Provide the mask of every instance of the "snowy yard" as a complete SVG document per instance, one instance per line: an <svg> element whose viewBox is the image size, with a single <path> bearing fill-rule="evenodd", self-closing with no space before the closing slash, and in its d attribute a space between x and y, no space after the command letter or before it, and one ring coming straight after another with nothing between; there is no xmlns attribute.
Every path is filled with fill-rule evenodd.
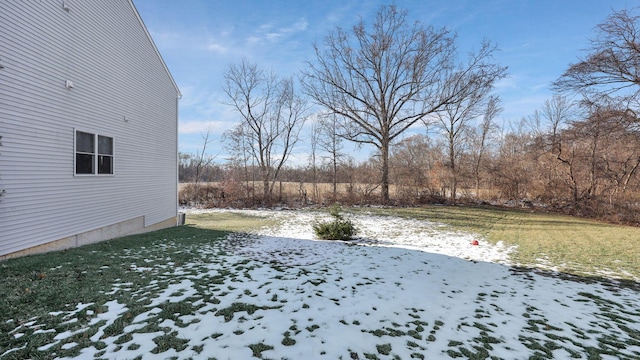
<svg viewBox="0 0 640 360"><path fill-rule="evenodd" d="M34 332L51 333L50 343L42 348L78 349L80 359L208 359L412 359L456 358L549 359L577 358L588 359L640 359L640 296L636 290L579 279L570 280L511 267L508 256L514 249L502 244L492 245L473 234L450 232L439 224L401 218L358 215L352 218L359 231L359 240L353 242L313 241L311 222L328 215L321 212L252 211L253 215L277 217L282 225L263 229L251 234L235 234L222 241L212 241L191 250L168 240L162 250L145 248L128 252L127 257L148 259L149 265L131 269L148 275L150 281L141 288L125 282L113 284L112 294L127 294L129 306L113 297L100 312L86 311L93 304L77 303L72 309L51 314L62 322L75 322L82 315L89 323L64 331L48 328L37 319L16 325L11 335L17 337ZM192 261L182 263L162 262L163 257L182 251L192 251ZM7 349L0 357L8 360L15 349ZM82 346L75 340L83 337L90 339ZM141 304L134 313L129 308L132 303ZM479 246L471 245L472 240L479 240Z"/></svg>

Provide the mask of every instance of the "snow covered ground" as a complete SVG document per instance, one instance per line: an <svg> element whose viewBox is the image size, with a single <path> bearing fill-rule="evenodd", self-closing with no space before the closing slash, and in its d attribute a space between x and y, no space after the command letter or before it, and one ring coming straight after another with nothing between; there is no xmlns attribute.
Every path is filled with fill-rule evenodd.
<svg viewBox="0 0 640 360"><path fill-rule="evenodd" d="M115 283L113 293L129 291L131 300L146 304L117 336L104 331L126 315L127 305L114 300L107 303L107 310L92 315L91 324L100 324L98 332L91 335L91 345L80 348L80 359L168 359L249 359L256 356L265 359L344 359L479 358L528 359L536 355L540 358L640 359L640 297L637 291L604 284L564 280L514 268L509 265L509 255L514 249L502 244L492 245L473 234L446 231L440 224L398 218L361 215L352 217L361 238L353 242L319 241L313 239L311 223L328 215L304 211L264 211L250 211L254 215L279 218L281 226L261 229L254 234L233 236L198 248L192 262L181 264L150 262L149 266L135 269L155 275L144 289L133 290L132 284ZM50 345L67 349L81 346L72 340L89 327L57 333ZM89 304L77 304L74 310L55 314L63 319L73 319ZM38 328L38 321L16 326L13 335L19 338L28 328ZM180 251L178 245L168 242L166 251ZM128 254L132 257L150 256L143 250ZM473 240L479 240L479 246L470 245ZM39 328L43 332L56 330Z"/></svg>

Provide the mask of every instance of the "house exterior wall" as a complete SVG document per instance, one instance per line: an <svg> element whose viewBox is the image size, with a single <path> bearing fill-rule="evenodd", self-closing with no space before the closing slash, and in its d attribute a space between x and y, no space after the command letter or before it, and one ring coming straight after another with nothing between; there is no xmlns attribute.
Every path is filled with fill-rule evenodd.
<svg viewBox="0 0 640 360"><path fill-rule="evenodd" d="M6 191L0 199L0 259L10 254L98 231L100 240L152 228L157 224L174 224L177 216L177 104L180 93L130 0L56 0L38 1L0 0L0 137L0 188ZM114 175L75 175L75 130L113 137Z"/></svg>

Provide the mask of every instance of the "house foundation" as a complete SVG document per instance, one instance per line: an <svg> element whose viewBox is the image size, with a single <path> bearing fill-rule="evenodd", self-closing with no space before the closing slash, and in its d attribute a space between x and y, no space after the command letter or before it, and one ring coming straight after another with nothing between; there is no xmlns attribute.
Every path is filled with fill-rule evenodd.
<svg viewBox="0 0 640 360"><path fill-rule="evenodd" d="M137 234L159 230L184 224L184 215L180 213L178 217L172 217L166 220L144 227L145 217L141 216L71 236L15 252L0 256L0 261L24 256L64 250L113 239L125 236Z"/></svg>

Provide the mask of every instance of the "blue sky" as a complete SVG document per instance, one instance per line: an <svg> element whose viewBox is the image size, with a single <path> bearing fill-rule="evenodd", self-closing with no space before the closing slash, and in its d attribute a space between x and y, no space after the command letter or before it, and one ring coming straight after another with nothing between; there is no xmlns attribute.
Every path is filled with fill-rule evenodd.
<svg viewBox="0 0 640 360"><path fill-rule="evenodd" d="M385 1L319 0L290 0L268 1L246 0L133 0L137 8L183 95L180 104L179 151L194 154L202 145L202 135L209 127L214 138L211 151L222 162L226 155L219 136L241 120L224 102L223 73L230 64L238 63L244 58L282 76L291 76L305 66L305 60L313 60L313 42L321 43L325 35L337 26L349 28L361 19L368 20ZM438 27L444 26L458 33L458 49L464 53L478 48L484 38L497 44L500 50L495 56L495 61L509 68L509 76L498 84L496 92L501 97L504 110L497 121L508 123L529 115L551 97L550 83L559 77L568 66L582 56L596 25L604 21L613 10L630 9L638 5L637 0L428 0L399 1L394 4L409 11L409 19ZM297 151L298 161L303 161L308 150L302 144ZM372 149L360 149L366 157Z"/></svg>

